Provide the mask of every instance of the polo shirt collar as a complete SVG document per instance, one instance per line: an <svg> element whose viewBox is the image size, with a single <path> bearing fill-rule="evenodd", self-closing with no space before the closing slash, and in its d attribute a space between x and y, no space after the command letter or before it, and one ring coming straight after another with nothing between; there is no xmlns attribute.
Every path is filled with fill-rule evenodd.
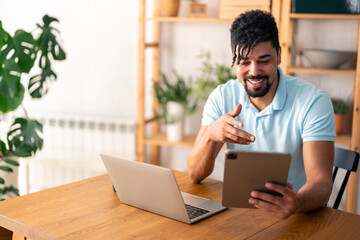
<svg viewBox="0 0 360 240"><path fill-rule="evenodd" d="M285 77L280 67L276 67L278 68L279 76L279 82L278 87L276 93L272 102L268 107L269 107L274 110L282 110L285 104L287 93L286 86ZM245 87L239 81L240 91L240 102L244 108L255 108L251 102L249 97L247 93L246 92Z"/></svg>
<svg viewBox="0 0 360 240"><path fill-rule="evenodd" d="M282 110L285 104L287 93L286 86L285 77L280 67L278 67L279 77L279 82L276 93L272 102L271 105L274 110Z"/></svg>

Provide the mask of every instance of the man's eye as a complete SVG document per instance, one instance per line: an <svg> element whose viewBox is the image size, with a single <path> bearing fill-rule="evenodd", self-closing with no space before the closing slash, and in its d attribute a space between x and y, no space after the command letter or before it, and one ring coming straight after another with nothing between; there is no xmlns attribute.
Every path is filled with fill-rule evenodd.
<svg viewBox="0 0 360 240"><path fill-rule="evenodd" d="M259 61L259 63L264 64L270 63L269 62L269 60L261 60L263 61Z"/></svg>
<svg viewBox="0 0 360 240"><path fill-rule="evenodd" d="M245 66L251 64L248 62L240 62L240 65Z"/></svg>

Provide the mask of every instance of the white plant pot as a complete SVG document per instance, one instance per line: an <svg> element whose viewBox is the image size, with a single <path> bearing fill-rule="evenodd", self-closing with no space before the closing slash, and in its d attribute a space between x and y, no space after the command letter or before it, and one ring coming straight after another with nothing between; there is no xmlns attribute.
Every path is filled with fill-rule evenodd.
<svg viewBox="0 0 360 240"><path fill-rule="evenodd" d="M167 118L173 120L174 120L174 122L167 124L167 140L171 142L177 142L182 140L183 138L184 121L185 111L183 105L177 102L169 101L167 104Z"/></svg>

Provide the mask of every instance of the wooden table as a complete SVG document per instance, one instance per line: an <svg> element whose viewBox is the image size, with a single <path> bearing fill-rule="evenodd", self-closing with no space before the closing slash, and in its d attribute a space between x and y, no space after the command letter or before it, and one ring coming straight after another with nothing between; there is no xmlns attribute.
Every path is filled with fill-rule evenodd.
<svg viewBox="0 0 360 240"><path fill-rule="evenodd" d="M0 239L11 239L11 232L13 232L13 239L30 239L34 240L65 239L73 240L82 239L98 239L102 240L115 239L132 239L136 238L147 239L289 239L357 239L360 235L360 216L328 208L324 208L310 213L295 215L285 220L280 220L256 209L230 209L195 224L189 225L151 213L123 204L120 201L112 190L112 184L107 174L96 177L0 202L0 224L3 228L0 234ZM202 184L192 184L185 173L175 172L181 190L190 193L220 201L221 199L222 183L207 178Z"/></svg>

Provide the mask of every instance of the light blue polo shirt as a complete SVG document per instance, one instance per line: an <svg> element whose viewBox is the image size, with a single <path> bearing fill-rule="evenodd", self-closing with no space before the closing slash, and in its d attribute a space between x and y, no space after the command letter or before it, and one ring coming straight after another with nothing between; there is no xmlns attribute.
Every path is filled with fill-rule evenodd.
<svg viewBox="0 0 360 240"><path fill-rule="evenodd" d="M297 191L306 183L306 177L304 167L302 149L302 143L310 141L335 141L335 129L333 108L330 99L327 94L310 83L291 76L284 75L279 67L278 68L280 75L278 88L272 103L260 112L254 107L249 98L244 87L239 80L231 80L224 84L218 86L210 95L204 108L202 121L202 125L209 125L224 114L233 111L236 107L238 103L242 103L242 112L235 118L244 123L242 130L254 135L257 140L249 145L243 145L227 143L227 148L248 151L278 152L287 153L291 153L292 157L288 178L288 181L293 184L295 190Z"/></svg>

